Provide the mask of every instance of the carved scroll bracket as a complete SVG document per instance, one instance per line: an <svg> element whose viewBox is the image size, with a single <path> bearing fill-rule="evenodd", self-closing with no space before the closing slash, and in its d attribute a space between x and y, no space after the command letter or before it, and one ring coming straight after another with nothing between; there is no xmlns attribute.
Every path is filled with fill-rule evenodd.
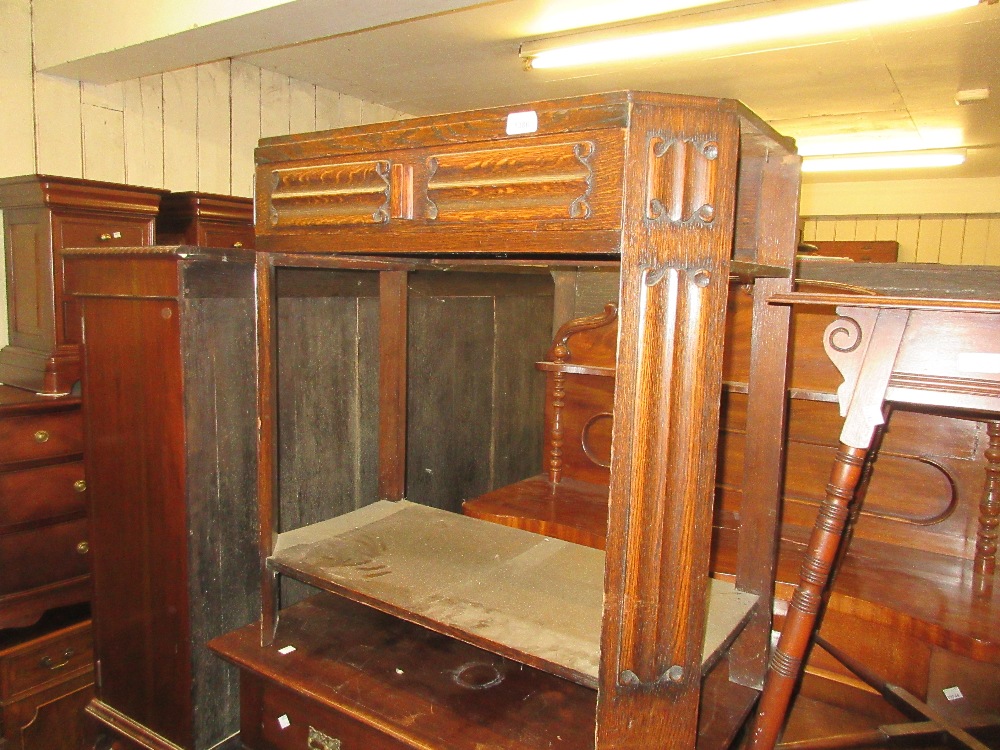
<svg viewBox="0 0 1000 750"><path fill-rule="evenodd" d="M673 224L701 226L711 225L715 218L717 202L716 196L719 147L715 138L711 136L688 138L655 135L649 139L647 156L646 219L653 222L666 221Z"/></svg>
<svg viewBox="0 0 1000 750"><path fill-rule="evenodd" d="M828 326L824 335L824 349L845 380L837 390L841 415L846 416L840 439L846 445L867 450L870 445L875 428L884 423L882 405L909 316L908 310L896 309L838 308L839 318Z"/></svg>

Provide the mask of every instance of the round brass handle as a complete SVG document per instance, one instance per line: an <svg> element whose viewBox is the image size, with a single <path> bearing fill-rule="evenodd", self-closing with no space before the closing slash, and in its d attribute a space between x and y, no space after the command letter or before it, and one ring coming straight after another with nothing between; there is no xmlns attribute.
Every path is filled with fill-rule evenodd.
<svg viewBox="0 0 1000 750"><path fill-rule="evenodd" d="M80 493L85 492L87 488L87 482L83 479L79 479L74 482L73 487L76 492Z"/></svg>
<svg viewBox="0 0 1000 750"><path fill-rule="evenodd" d="M48 431L44 430L37 430L33 435L34 440L38 443L45 443L50 439L50 435Z"/></svg>
<svg viewBox="0 0 1000 750"><path fill-rule="evenodd" d="M75 652L72 648L67 648L62 654L60 662L56 662L49 656L44 656L40 661L40 665L50 670L54 671L63 668L68 665Z"/></svg>
<svg viewBox="0 0 1000 750"><path fill-rule="evenodd" d="M233 243L233 247L236 248L241 248L243 247L243 243L241 241L237 241Z"/></svg>
<svg viewBox="0 0 1000 750"><path fill-rule="evenodd" d="M76 550L78 554L82 555L86 555L89 551L89 543L86 541L80 541L76 546Z"/></svg>

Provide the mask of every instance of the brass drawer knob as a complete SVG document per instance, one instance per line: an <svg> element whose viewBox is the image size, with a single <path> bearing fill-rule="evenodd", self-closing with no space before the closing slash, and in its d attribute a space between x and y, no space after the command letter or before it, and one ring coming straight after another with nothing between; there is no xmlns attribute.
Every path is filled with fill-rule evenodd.
<svg viewBox="0 0 1000 750"><path fill-rule="evenodd" d="M76 550L78 554L82 555L86 555L89 551L89 544L86 540L79 542L76 546Z"/></svg>
<svg viewBox="0 0 1000 750"><path fill-rule="evenodd" d="M85 492L87 488L87 482L83 479L79 479L74 482L73 487L74 490L79 493Z"/></svg>
<svg viewBox="0 0 1000 750"><path fill-rule="evenodd" d="M243 247L243 243L241 241L237 241L233 243L233 247L236 248L241 248Z"/></svg>
<svg viewBox="0 0 1000 750"><path fill-rule="evenodd" d="M48 431L44 430L37 430L33 435L34 440L38 443L45 443L50 439L50 435Z"/></svg>
<svg viewBox="0 0 1000 750"><path fill-rule="evenodd" d="M72 648L67 648L63 653L59 662L55 662L50 656L44 656L40 661L40 665L45 668L53 671L61 669L67 666L75 653Z"/></svg>

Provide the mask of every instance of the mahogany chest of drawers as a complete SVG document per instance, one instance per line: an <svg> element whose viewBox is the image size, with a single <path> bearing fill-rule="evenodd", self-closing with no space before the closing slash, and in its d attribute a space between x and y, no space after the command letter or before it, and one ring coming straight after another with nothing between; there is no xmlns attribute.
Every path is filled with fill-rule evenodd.
<svg viewBox="0 0 1000 750"><path fill-rule="evenodd" d="M34 622L49 608L89 600L88 543L82 451L82 424L80 400L74 397L49 398L6 386L0 386L0 628L27 626Z"/></svg>
<svg viewBox="0 0 1000 750"><path fill-rule="evenodd" d="M82 710L93 693L93 658L90 621L80 619L72 607L72 618L61 613L25 631L6 631L0 634L0 745L6 750L79 750L92 745L92 730Z"/></svg>
<svg viewBox="0 0 1000 750"><path fill-rule="evenodd" d="M61 250L71 247L111 247L151 245L155 242L155 220L163 190L44 175L31 175L0 179L0 208L3 212L5 259L7 272L7 297L10 343L0 351L0 383L48 393L68 393L79 378L79 315L64 292Z"/></svg>

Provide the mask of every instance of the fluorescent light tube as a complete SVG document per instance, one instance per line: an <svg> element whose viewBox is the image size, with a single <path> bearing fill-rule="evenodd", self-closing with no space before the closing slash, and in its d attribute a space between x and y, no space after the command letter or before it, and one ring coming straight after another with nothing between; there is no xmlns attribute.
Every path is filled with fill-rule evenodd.
<svg viewBox="0 0 1000 750"><path fill-rule="evenodd" d="M801 172L829 172L940 167L956 166L965 162L966 155L964 150L942 152L938 151L898 153L841 155L824 157L808 157L803 160Z"/></svg>
<svg viewBox="0 0 1000 750"><path fill-rule="evenodd" d="M624 36L584 41L584 35L569 35L546 41L522 45L521 56L529 67L539 69L624 61L654 57L661 57L758 42L771 42L810 35L835 33L934 16L977 5L981 0L856 0L850 2L714 25L668 31L640 33Z"/></svg>

